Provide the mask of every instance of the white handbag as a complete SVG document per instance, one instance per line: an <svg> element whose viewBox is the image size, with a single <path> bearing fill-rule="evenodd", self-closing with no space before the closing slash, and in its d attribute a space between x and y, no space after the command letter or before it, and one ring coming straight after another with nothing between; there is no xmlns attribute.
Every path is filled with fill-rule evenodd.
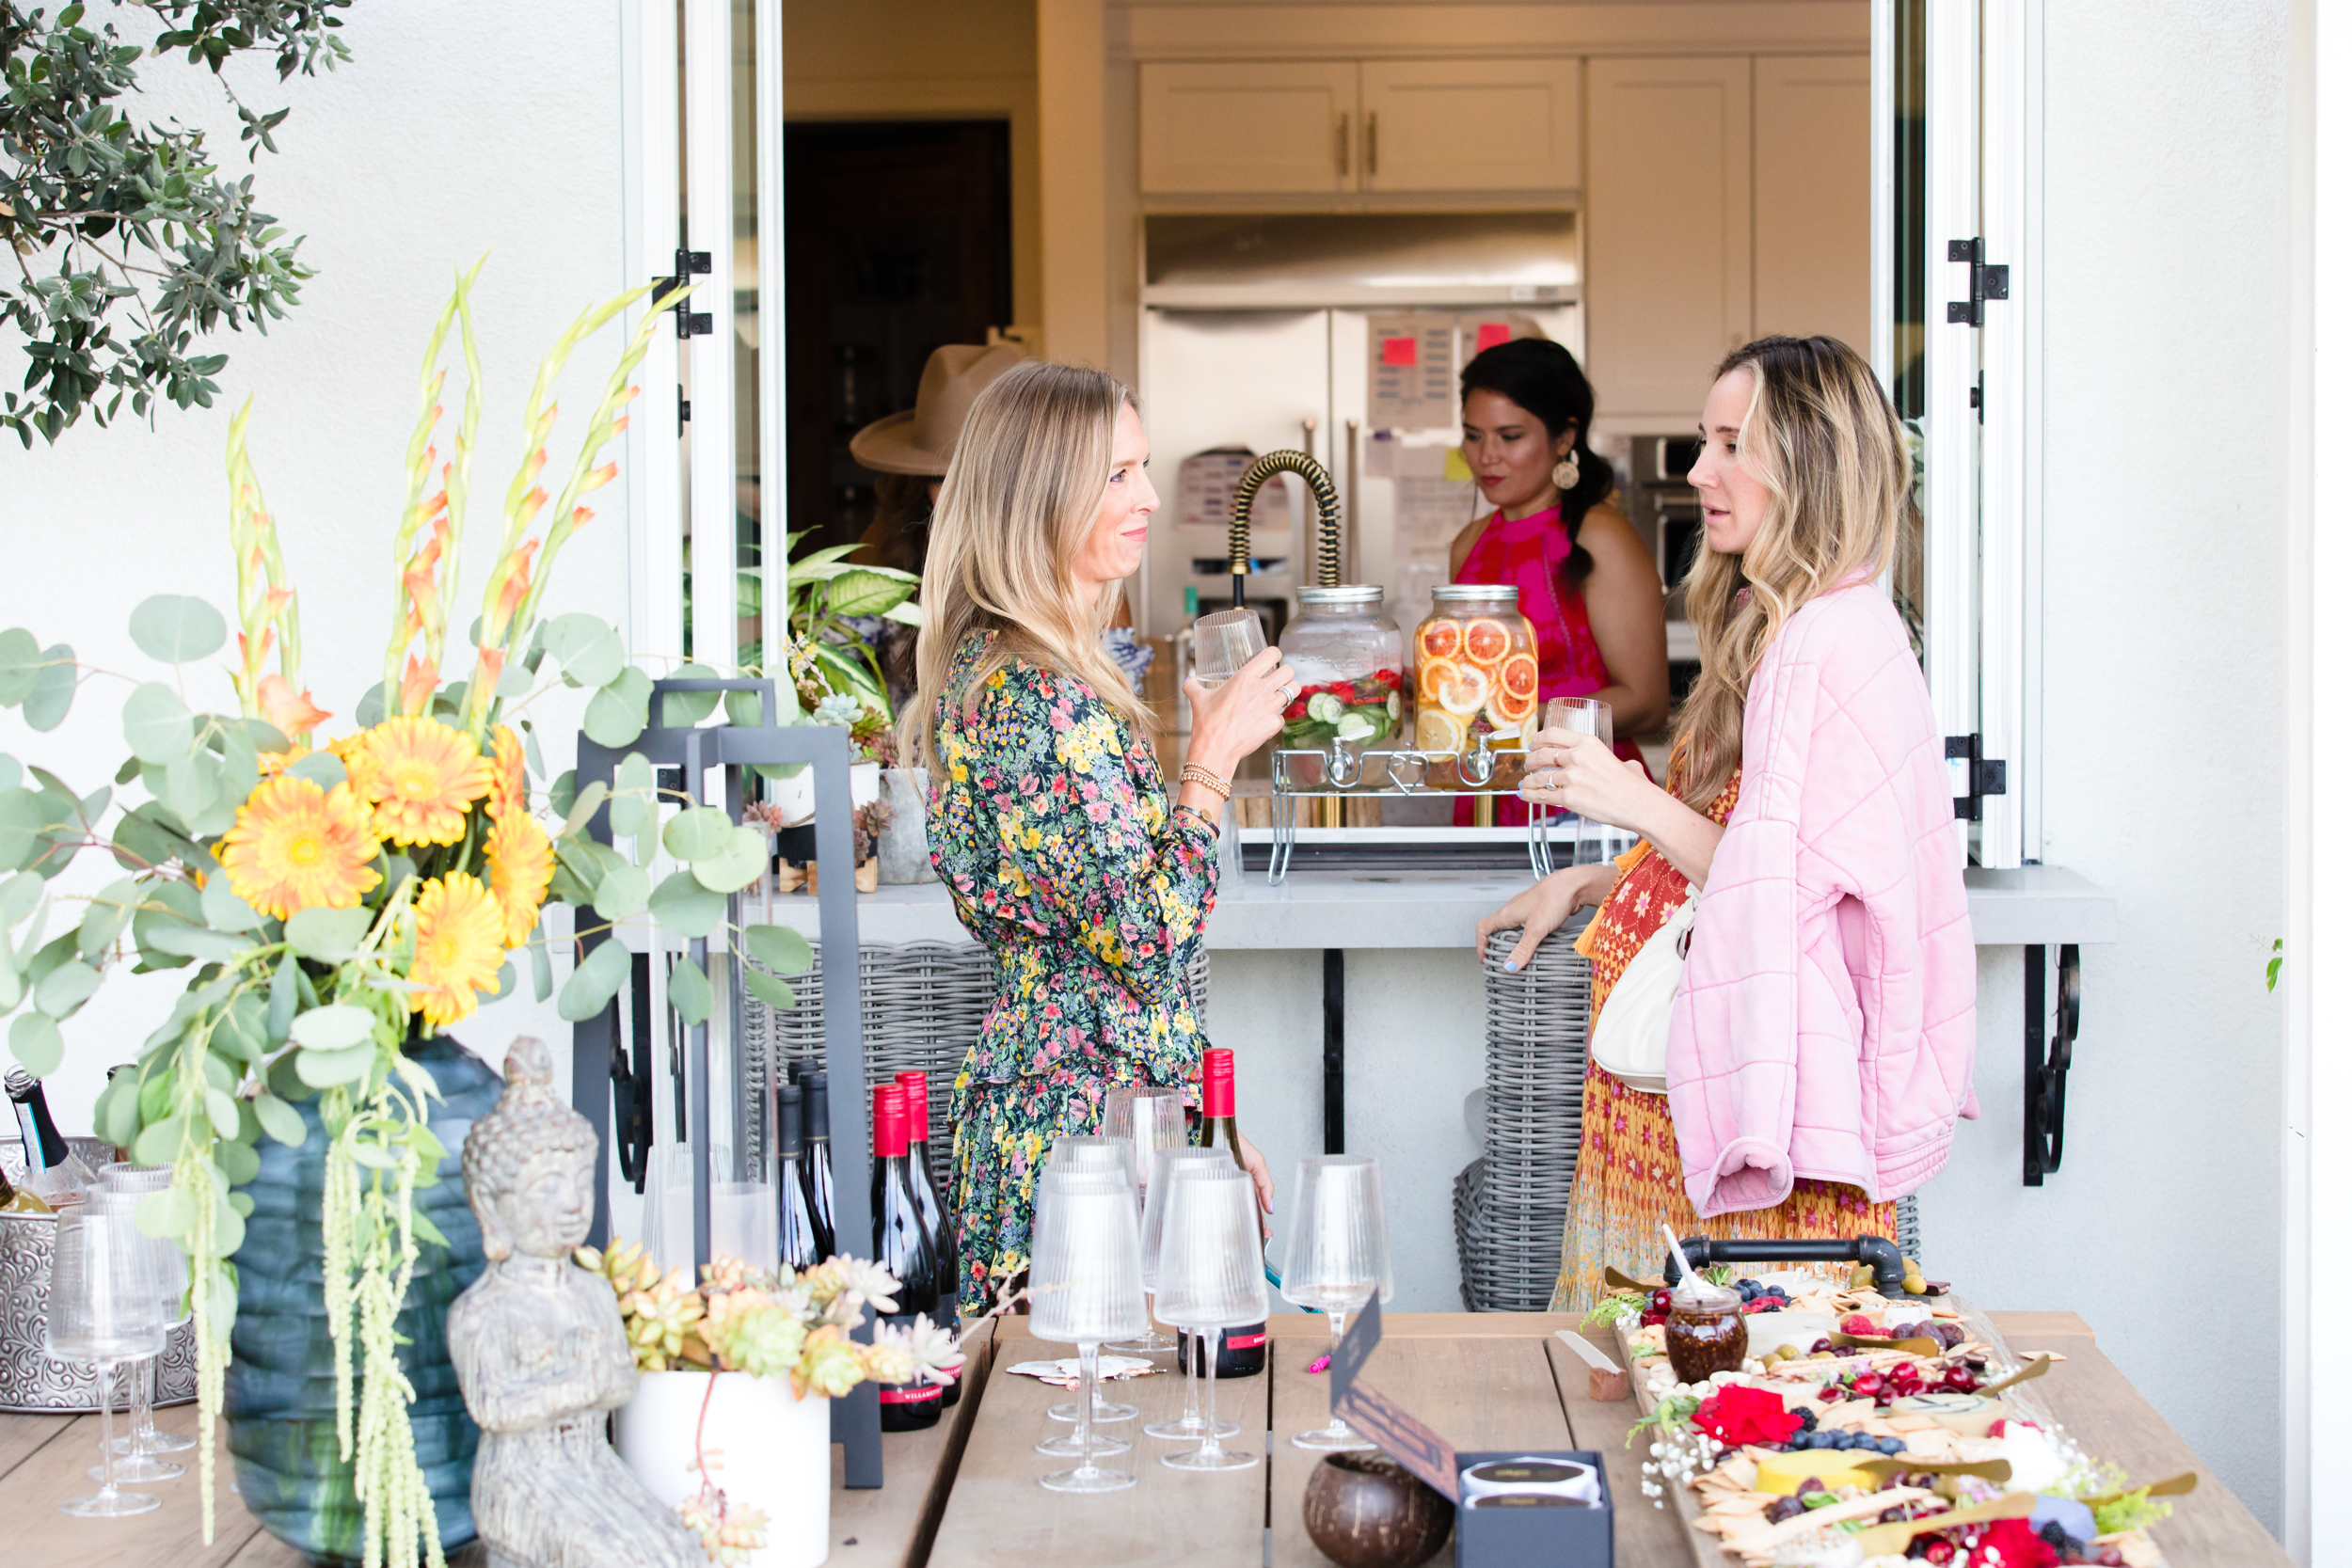
<svg viewBox="0 0 2352 1568"><path fill-rule="evenodd" d="M1589 1047L1589 1059L1633 1090L1660 1095L1667 1092L1666 1057L1671 1016L1699 902L1698 891L1693 890L1679 908L1643 944L1606 996Z"/></svg>

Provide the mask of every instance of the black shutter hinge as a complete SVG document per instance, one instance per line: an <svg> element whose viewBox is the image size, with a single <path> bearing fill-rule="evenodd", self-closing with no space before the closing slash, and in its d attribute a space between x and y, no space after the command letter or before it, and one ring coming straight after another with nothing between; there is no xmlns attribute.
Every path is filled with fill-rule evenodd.
<svg viewBox="0 0 2352 1568"><path fill-rule="evenodd" d="M1988 760L1982 757L1982 737L1979 734L1945 736L1946 755L1953 787L1953 807L1956 819L1979 822L1982 818L1981 803L1984 797L2007 795L2007 765L2005 760Z"/></svg>
<svg viewBox="0 0 2352 1568"><path fill-rule="evenodd" d="M691 419L691 401L681 388L678 392L677 414L679 430L682 435Z"/></svg>
<svg viewBox="0 0 2352 1568"><path fill-rule="evenodd" d="M680 340L713 332L711 313L694 312L689 309L691 296L681 292L688 288L691 276L711 274L712 268L711 252L680 248L675 251L675 272L672 275L652 279L661 293L678 292L676 302L668 308L676 318L676 335Z"/></svg>
<svg viewBox="0 0 2352 1568"><path fill-rule="evenodd" d="M2010 296L2009 265L1987 264L1984 261L1984 243L1980 237L1947 242L1947 261L1968 263L1970 268L1969 300L1948 302L1947 322L1980 327L1984 325L1983 304L1988 300L2007 300Z"/></svg>

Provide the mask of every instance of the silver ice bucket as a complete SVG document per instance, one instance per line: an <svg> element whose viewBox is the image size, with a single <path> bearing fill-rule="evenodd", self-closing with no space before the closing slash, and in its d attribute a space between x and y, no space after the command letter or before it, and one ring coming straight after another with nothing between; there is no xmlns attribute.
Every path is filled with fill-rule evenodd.
<svg viewBox="0 0 2352 1568"><path fill-rule="evenodd" d="M50 1359L43 1349L56 1226L54 1215L0 1213L0 1411L18 1413L88 1413L98 1409L96 1380L91 1368ZM158 1377L157 1404L185 1403L196 1398L196 1351L191 1326L184 1323L167 1332ZM74 1137L67 1143L93 1170L118 1157L114 1148L98 1139ZM13 1182L22 1179L25 1169L20 1144L12 1140L0 1145L0 1163Z"/></svg>

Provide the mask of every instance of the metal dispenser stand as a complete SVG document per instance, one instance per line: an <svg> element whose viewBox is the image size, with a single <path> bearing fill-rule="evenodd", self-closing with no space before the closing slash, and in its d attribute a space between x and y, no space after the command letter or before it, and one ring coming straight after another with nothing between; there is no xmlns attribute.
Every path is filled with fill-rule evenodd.
<svg viewBox="0 0 2352 1568"><path fill-rule="evenodd" d="M846 729L810 725L778 726L772 679L666 679L654 683L655 718L663 693L753 691L761 697L761 726L649 727L628 746L610 749L580 735L576 783L612 784L616 766L629 752L643 754L657 768L680 769L682 793L694 804L706 804L708 771L723 768L723 801L730 820L739 820L742 809L741 768L750 765L810 764L813 768L818 863L834 867L852 868L849 739ZM822 973L825 993L825 1048L838 1235L851 1240L870 1236L869 1157L857 969L859 948L854 878L846 873L820 879L818 895ZM689 1030L685 1060L688 1141L692 1176L692 1223L696 1268L710 1261L709 1029L707 1022ZM610 1085L619 1039L617 996L598 1016L574 1025L572 1087L573 1108L589 1118L603 1147L610 1135ZM877 1388L867 1382L831 1402L832 1437L845 1448L845 1484L851 1489L880 1489L882 1476ZM609 1161L598 1161L591 1243L602 1246L610 1231ZM596 842L611 845L609 808L598 807L586 831ZM740 1038L740 988L730 973L724 993ZM601 930L579 940L581 959L612 936ZM709 942L700 938L687 944L689 957L707 967ZM852 1338L870 1344L874 1320L869 1308ZM738 921L739 895L730 895L727 920Z"/></svg>

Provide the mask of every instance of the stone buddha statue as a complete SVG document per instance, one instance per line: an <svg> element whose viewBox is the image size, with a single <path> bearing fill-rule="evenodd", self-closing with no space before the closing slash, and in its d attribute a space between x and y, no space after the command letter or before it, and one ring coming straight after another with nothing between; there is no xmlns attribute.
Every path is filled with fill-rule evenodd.
<svg viewBox="0 0 2352 1568"><path fill-rule="evenodd" d="M555 1095L548 1049L536 1038L517 1038L506 1058L503 1096L466 1136L461 1162L469 1202L482 1227L487 1268L450 1308L447 1340L465 1402L482 1433L471 1481L471 1508L492 1568L701 1568L703 1554L696 1538L627 1470L606 1437L606 1414L630 1401L637 1376L611 1286L571 1260L590 1230L597 1144L589 1122Z"/></svg>

